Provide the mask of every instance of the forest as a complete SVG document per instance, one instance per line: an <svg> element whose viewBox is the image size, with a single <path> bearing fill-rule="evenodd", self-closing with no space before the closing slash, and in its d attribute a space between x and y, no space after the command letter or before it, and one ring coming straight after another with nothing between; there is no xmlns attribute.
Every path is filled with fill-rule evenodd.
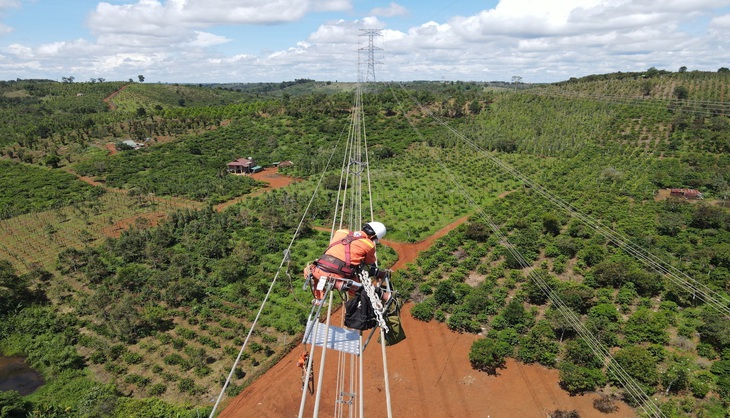
<svg viewBox="0 0 730 418"><path fill-rule="evenodd" d="M641 72L598 75L546 85L462 82L377 83L363 95L376 210L392 241L419 242L464 215L470 218L393 276L397 290L415 304L411 314L420 321L439 321L455 333L481 333L468 358L475 369L495 374L509 357L558 369L562 388L575 395L607 388L645 415L723 417L730 411L730 184L730 74L649 69ZM280 276L226 395L235 396L300 342L311 296L301 285L301 269L325 248L334 207L339 174L327 161L343 156L339 141L349 125L355 85L301 79L290 82L249 85L188 85L115 82L61 83L45 80L0 81L0 355L24 357L46 382L31 395L0 391L0 417L195 417L208 414L275 275ZM264 185L249 177L228 175L225 163L246 156L265 166L288 160L295 164L279 171L300 180L284 188L257 193ZM301 220L304 225L291 250L291 261L282 266L280 260ZM670 195L669 189L697 189L704 197L696 200ZM378 251L383 267L393 266L398 254L386 247ZM641 403L644 398L656 399L658 414ZM122 146L126 139L146 144L137 150ZM219 204L242 197L238 202L219 210ZM627 379L639 386L627 390Z"/></svg>

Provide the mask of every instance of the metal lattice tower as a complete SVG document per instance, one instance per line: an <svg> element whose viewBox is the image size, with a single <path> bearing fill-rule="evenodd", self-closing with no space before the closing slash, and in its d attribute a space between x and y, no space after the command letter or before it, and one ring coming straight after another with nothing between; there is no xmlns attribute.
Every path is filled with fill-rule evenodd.
<svg viewBox="0 0 730 418"><path fill-rule="evenodd" d="M359 36L368 36L368 47L359 48L359 52L367 51L367 70L364 82L372 82L376 81L375 68L375 64L382 64L382 62L378 61L375 56L375 51L382 51L382 48L376 47L374 44L374 38L377 36L382 36L380 29L359 29L363 33ZM360 77L362 77L362 71L359 71ZM362 79L358 80L362 82Z"/></svg>

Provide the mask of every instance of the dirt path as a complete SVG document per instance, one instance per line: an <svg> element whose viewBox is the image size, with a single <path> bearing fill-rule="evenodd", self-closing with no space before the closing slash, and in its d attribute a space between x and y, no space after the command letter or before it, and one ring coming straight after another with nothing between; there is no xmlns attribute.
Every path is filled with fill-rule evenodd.
<svg viewBox="0 0 730 418"><path fill-rule="evenodd" d="M578 411L582 418L612 418L635 417L635 412L624 403L617 403L619 410L611 414L603 414L593 408L592 402L599 395L570 396L558 386L558 370L536 365L525 365L508 358L507 367L494 376L473 370L467 359L472 342L480 337L475 335L453 333L436 321L425 323L413 319L410 314L411 304L406 304L402 316L407 339L400 344L387 348L387 356L393 416L428 418L461 417L544 417L557 409ZM229 403L218 418L269 417L297 417L301 398L300 383L302 371L295 365L301 349L297 348ZM364 414L369 417L387 417L381 351L379 344L373 340L364 354ZM333 416L334 384L337 371L337 353L328 350L320 410L321 416ZM307 395L304 416L312 416L315 396ZM318 378L320 351L315 352L315 379Z"/></svg>
<svg viewBox="0 0 730 418"><path fill-rule="evenodd" d="M438 231L433 235L425 240L415 243L404 243L387 240L381 240L382 244L392 248L398 255L398 260L391 269L395 270L404 268L407 263L415 262L420 252L431 247L436 240L442 237L466 221L472 215L465 215L464 217L460 218Z"/></svg>
<svg viewBox="0 0 730 418"><path fill-rule="evenodd" d="M103 99L104 102L108 104L109 110L114 111L117 107L115 103L113 102L113 98L117 95L124 89L129 85L124 85L114 92L110 94L110 95Z"/></svg>

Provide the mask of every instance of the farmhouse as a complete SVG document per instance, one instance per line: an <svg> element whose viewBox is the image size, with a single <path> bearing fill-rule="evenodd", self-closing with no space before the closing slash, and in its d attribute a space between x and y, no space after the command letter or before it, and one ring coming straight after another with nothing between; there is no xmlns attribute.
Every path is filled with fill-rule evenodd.
<svg viewBox="0 0 730 418"><path fill-rule="evenodd" d="M121 141L122 144L130 148L131 149L137 150L144 146L144 145L145 144L136 142L130 139L125 140Z"/></svg>
<svg viewBox="0 0 730 418"><path fill-rule="evenodd" d="M293 165L293 162L289 160L285 161L278 161L271 164L275 167L289 167Z"/></svg>
<svg viewBox="0 0 730 418"><path fill-rule="evenodd" d="M703 194L695 189L687 189L671 188L670 191L670 196L677 197L682 197L686 199L703 199Z"/></svg>
<svg viewBox="0 0 730 418"><path fill-rule="evenodd" d="M246 158L241 158L227 164L227 170L229 173L240 174L249 174L258 172L263 171L263 167L256 164L252 157Z"/></svg>

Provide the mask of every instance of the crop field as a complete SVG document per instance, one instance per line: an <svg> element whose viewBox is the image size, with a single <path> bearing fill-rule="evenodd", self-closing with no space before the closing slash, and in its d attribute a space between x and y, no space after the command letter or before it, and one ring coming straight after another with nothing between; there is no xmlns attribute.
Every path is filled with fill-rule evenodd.
<svg viewBox="0 0 730 418"><path fill-rule="evenodd" d="M147 228L164 219L167 212L180 209L201 207L196 203L172 198L149 196L130 196L125 192L111 190L92 200L59 208L17 216L8 219L0 220L0 257L11 261L20 273L25 273L33 269L54 270L58 253L69 248L78 249L97 246L109 237L118 236L121 231L130 227Z"/></svg>

